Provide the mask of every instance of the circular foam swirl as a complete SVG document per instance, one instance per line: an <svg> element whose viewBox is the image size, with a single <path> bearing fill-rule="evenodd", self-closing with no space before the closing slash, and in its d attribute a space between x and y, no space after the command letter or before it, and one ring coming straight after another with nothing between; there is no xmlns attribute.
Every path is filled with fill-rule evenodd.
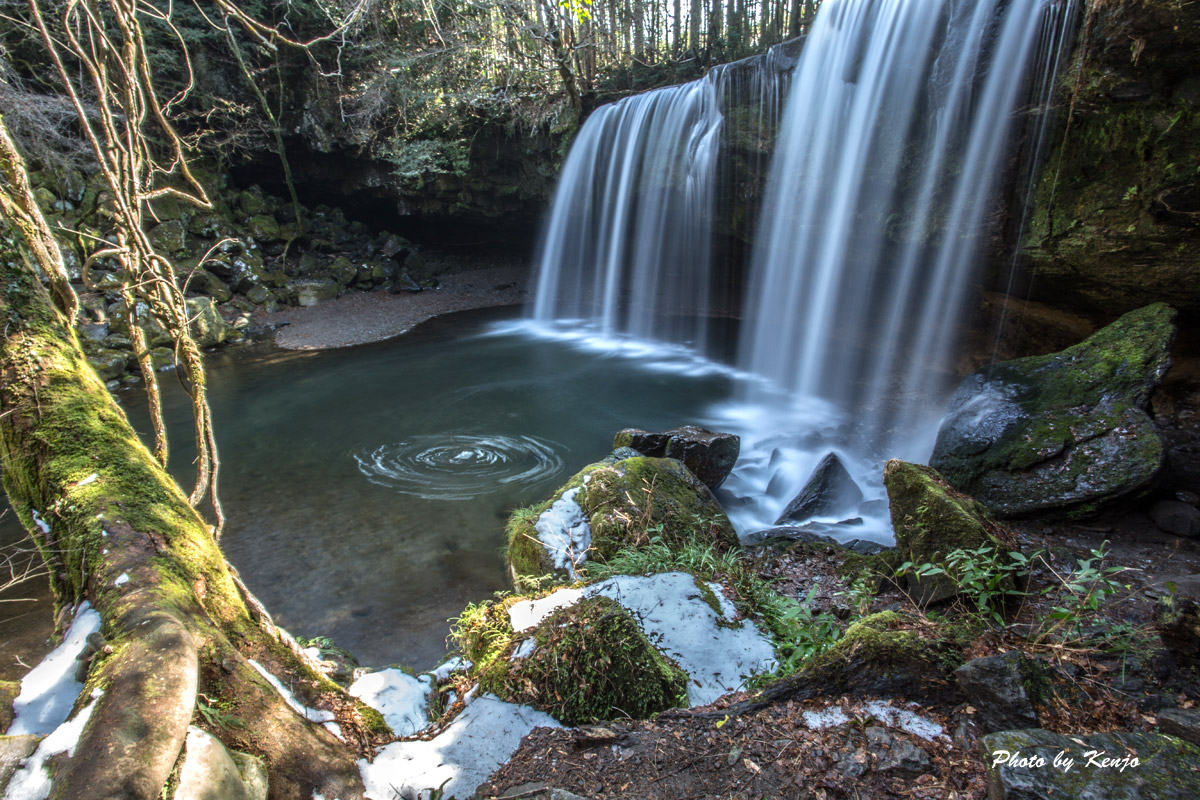
<svg viewBox="0 0 1200 800"><path fill-rule="evenodd" d="M361 472L373 483L426 499L463 500L482 494L487 494L504 484L530 484L549 477L562 470L563 462L557 451L562 445L530 436L480 436L447 434L414 436L402 441L380 446L369 452L353 456Z"/></svg>

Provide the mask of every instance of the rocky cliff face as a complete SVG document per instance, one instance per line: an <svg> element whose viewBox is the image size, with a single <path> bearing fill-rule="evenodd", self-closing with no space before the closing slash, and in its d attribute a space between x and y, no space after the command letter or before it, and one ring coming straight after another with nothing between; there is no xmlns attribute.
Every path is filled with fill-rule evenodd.
<svg viewBox="0 0 1200 800"><path fill-rule="evenodd" d="M1079 38L1076 69L1068 72L1061 88L1064 103L1070 106L1038 186L1025 251L1033 266L1033 297L1084 312L1109 317L1153 301L1168 300L1186 316L1200 315L1200 71L1195 53L1200 36L1200 5L1174 0L1091 0Z"/></svg>

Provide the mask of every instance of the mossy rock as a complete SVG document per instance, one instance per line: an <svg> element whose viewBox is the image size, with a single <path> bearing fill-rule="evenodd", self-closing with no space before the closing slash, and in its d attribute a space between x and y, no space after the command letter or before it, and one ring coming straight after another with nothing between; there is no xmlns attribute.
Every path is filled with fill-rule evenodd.
<svg viewBox="0 0 1200 800"><path fill-rule="evenodd" d="M110 350L104 349L88 356L88 361L102 380L107 381L119 378L126 370L129 353L116 350Z"/></svg>
<svg viewBox="0 0 1200 800"><path fill-rule="evenodd" d="M1115 500L1148 491L1164 464L1165 448L1145 410L1151 394L1170 366L1169 352L1174 336L1174 310L1161 302L1127 314L1083 342L1059 352L999 363L967 377L958 389L940 429L930 462L952 485L981 501L998 517L1051 514L1079 517Z"/></svg>
<svg viewBox="0 0 1200 800"><path fill-rule="evenodd" d="M20 682L0 680L0 732L6 731L11 725L15 716L13 704L20 692Z"/></svg>
<svg viewBox="0 0 1200 800"><path fill-rule="evenodd" d="M1004 554L1010 547L1014 537L993 520L987 509L974 499L954 489L933 468L892 459L884 467L884 482L888 493L892 524L900 557L914 564L941 563L947 554L955 550L972 550L987 547ZM920 603L938 603L958 595L958 587L945 575L923 578L910 574L904 577L909 594Z"/></svg>
<svg viewBox="0 0 1200 800"><path fill-rule="evenodd" d="M1175 737L1156 733L1126 732L1067 736L1040 729L1006 731L987 735L980 740L980 752L987 767L988 797L1021 798L1106 798L1113 800L1186 800L1200 796L1200 748ZM996 754L1007 754L1016 759L1045 759L1039 762L1020 763L1006 759L997 760ZM1060 764L1069 757L1073 767L1065 770ZM1104 759L1115 760L1103 766Z"/></svg>
<svg viewBox="0 0 1200 800"><path fill-rule="evenodd" d="M796 680L800 684L808 684L826 696L835 696L840 693L885 695L899 695L918 700L932 697L943 703L958 692L952 677L953 670L964 662L960 651L975 633L970 626L939 626L926 619L890 611L885 611L864 617L848 627L842 637L831 647L808 661Z"/></svg>
<svg viewBox="0 0 1200 800"><path fill-rule="evenodd" d="M203 347L210 347L222 344L237 336L237 331L221 317L212 298L191 298L186 301L190 331L198 346Z"/></svg>
<svg viewBox="0 0 1200 800"><path fill-rule="evenodd" d="M669 708L687 706L689 677L671 660L658 651L641 630L629 612L613 600L599 596L582 600L547 617L532 632L532 650L522 657L496 658L480 675L480 687L508 701L526 704L547 712L565 724L572 725L618 718L644 719Z"/></svg>
<svg viewBox="0 0 1200 800"><path fill-rule="evenodd" d="M607 559L623 548L647 543L656 538L675 548L692 543L714 544L721 550L738 545L737 535L711 490L674 459L643 457L627 449L616 451L614 456L591 465L578 472L546 502L513 512L507 527L507 562L518 591L534 587L541 576L553 576L559 583L574 579L573 565L588 559ZM586 538L572 537L571 553L564 555L568 545L546 545L556 534L547 532L547 527L554 527L564 543L569 540L557 526L549 526L551 517L564 518L571 503L570 516L586 527Z"/></svg>

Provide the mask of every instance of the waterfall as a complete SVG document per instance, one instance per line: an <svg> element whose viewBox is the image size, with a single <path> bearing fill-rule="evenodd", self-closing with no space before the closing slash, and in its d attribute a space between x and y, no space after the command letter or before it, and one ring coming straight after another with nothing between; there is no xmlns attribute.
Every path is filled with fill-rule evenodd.
<svg viewBox="0 0 1200 800"><path fill-rule="evenodd" d="M706 421L743 436L743 458L719 494L740 532L770 527L832 451L858 486L845 492L859 504L810 517L839 538L890 538L880 473L883 458L926 459L951 376L949 365L983 244L1005 212L998 181L1018 155L1041 151L1045 116L1027 108L1031 95L1044 101L1058 77L1062 48L1075 21L1073 0L825 0L802 48L713 69L704 80L631 97L597 110L583 126L565 164L540 255L534 323L588 335L608 349L631 342L680 345L705 355L707 315L729 313L743 318L737 368L741 397ZM728 254L713 255L717 231L747 205L763 207L749 261L749 287L742 307L727 309L733 292L716 278ZM779 128L764 200L749 201L760 140L772 139Z"/></svg>
<svg viewBox="0 0 1200 800"><path fill-rule="evenodd" d="M715 313L731 313L713 270L713 220L724 212L716 200L718 184L731 185L742 177L721 161L730 148L721 145L725 109L736 108L740 114L737 130L751 149L774 138L794 60L786 47L777 46L763 56L716 67L700 80L632 96L597 109L584 123L566 158L537 260L537 284L532 316L537 325L573 335L589 336L608 347L649 341L686 346L698 354L706 351L707 317ZM763 170L766 165L750 154L751 165Z"/></svg>
<svg viewBox="0 0 1200 800"><path fill-rule="evenodd" d="M728 493L743 503L741 526L769 527L826 453L836 452L869 498L882 499L879 463L889 456L921 461L928 457L945 393L954 379L948 368L984 237L994 230L998 178L1012 152L1011 138L1030 89L1029 66L1048 61L1038 48L1072 16L1063 5L1042 0L826 0L797 63L755 250L739 366L762 380L747 384L738 411L747 457ZM843 535L887 536L886 507L878 504L837 515L865 519ZM1055 80L1040 68L1042 82Z"/></svg>

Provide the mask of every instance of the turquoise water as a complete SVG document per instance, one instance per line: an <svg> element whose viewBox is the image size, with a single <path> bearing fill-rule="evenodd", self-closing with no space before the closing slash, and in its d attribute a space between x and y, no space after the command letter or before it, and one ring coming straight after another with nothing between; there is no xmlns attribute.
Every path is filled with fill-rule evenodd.
<svg viewBox="0 0 1200 800"><path fill-rule="evenodd" d="M338 350L304 353L279 351L272 347L242 348L211 359L210 393L222 462L221 494L229 521L221 543L228 557L280 624L299 636L326 635L353 651L364 665L400 664L429 668L444 654L449 617L507 587L501 553L504 523L511 509L547 498L573 472L608 453L614 432L625 426L663 429L702 420L706 408L731 396L731 380L718 374L683 374L687 369L584 350L565 342L533 338L504 323L519 312L494 310L448 316L394 341ZM171 470L189 487L192 456L187 399L170 374L162 376L172 448ZM121 397L140 431L148 430L141 396L126 392Z"/></svg>

